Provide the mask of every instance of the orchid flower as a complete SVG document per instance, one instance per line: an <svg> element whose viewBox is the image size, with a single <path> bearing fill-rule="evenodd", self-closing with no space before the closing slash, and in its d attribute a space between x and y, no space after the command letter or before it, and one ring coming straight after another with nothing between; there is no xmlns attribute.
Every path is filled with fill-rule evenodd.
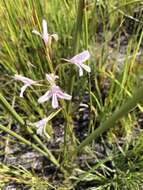
<svg viewBox="0 0 143 190"><path fill-rule="evenodd" d="M42 96L38 99L38 103L42 103L48 101L52 96L52 106L53 108L57 108L59 107L58 98L62 99L71 100L72 96L67 94L67 93L62 92L62 91L59 86L58 86L54 84L55 85L52 85L50 89Z"/></svg>
<svg viewBox="0 0 143 190"><path fill-rule="evenodd" d="M14 79L17 80L18 80L24 83L24 84L21 88L20 97L23 98L23 94L27 87L31 86L32 85L40 85L36 83L38 83L38 82L28 78L21 75L19 75L15 74Z"/></svg>
<svg viewBox="0 0 143 190"><path fill-rule="evenodd" d="M79 76L82 76L83 74L83 69L87 71L87 72L91 72L91 68L87 65L83 64L83 62L87 61L90 57L89 51L86 50L76 55L70 59L64 59L64 60L76 65L79 69Z"/></svg>
<svg viewBox="0 0 143 190"><path fill-rule="evenodd" d="M46 46L50 44L51 42L51 38L53 37L57 42L58 38L58 36L59 35L55 34L50 35L48 32L47 26L47 22L44 18L42 21L42 33L40 33L36 30L34 30L36 29L32 30L32 34L33 33L40 36L43 40Z"/></svg>
<svg viewBox="0 0 143 190"><path fill-rule="evenodd" d="M37 129L37 133L38 135L42 135L44 131L46 134L47 134L45 130L46 125L49 120L49 118L47 117L43 119L31 124L32 125L34 125Z"/></svg>

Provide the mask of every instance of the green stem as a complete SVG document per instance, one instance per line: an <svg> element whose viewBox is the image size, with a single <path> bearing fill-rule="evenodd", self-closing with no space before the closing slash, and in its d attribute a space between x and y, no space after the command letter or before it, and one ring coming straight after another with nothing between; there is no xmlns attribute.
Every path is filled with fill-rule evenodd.
<svg viewBox="0 0 143 190"><path fill-rule="evenodd" d="M79 0L78 9L77 18L75 28L75 32L73 40L73 55L74 55L78 52L79 46L79 42L82 29L82 25L84 10L85 4L85 0ZM71 72L70 81L70 87L69 91L71 95L72 94L74 86L75 78L74 72L72 68ZM70 111L71 103L69 103L68 106L68 112Z"/></svg>
<svg viewBox="0 0 143 190"><path fill-rule="evenodd" d="M82 30L82 26L83 16L85 0L79 0L77 16L75 27L75 31L73 39L73 55L75 55L78 51L79 47L80 35ZM70 114L71 110L71 103L70 101L67 105L67 106L66 123L64 129L64 155L68 154L67 153L67 133L71 130L67 130L70 129L72 119ZM70 83L69 88L69 93L72 94L74 86L75 80L74 70L72 68L71 71L70 75L69 79L70 77L69 85Z"/></svg>
<svg viewBox="0 0 143 190"><path fill-rule="evenodd" d="M48 157L55 165L59 167L59 163L58 162L52 154L48 149L39 138L36 134L34 134L32 129L28 126L26 127L26 125L24 121L17 113L7 101L0 92L0 101L7 110L15 119L21 126L27 129L28 132L35 140L43 149L46 153Z"/></svg>
<svg viewBox="0 0 143 190"><path fill-rule="evenodd" d="M88 49L88 16L87 12L86 3L88 1L85 0L84 16L84 35L85 45L85 49ZM91 118L92 116L92 97L90 91L91 93L91 83L90 74L88 75L89 85L88 91L89 95L90 107L90 116L89 117ZM92 121L93 123L92 119L91 119L90 118L89 126L88 125L89 131L91 131Z"/></svg>
<svg viewBox="0 0 143 190"><path fill-rule="evenodd" d="M85 40L85 48L88 49L88 15L87 15L87 8L86 7L84 8L84 40ZM86 3L86 0L85 0L85 3ZM86 5L85 6L86 6Z"/></svg>
<svg viewBox="0 0 143 190"><path fill-rule="evenodd" d="M127 114L136 106L138 105L136 104L143 102L143 85L142 87L138 89L134 95L130 98L129 98L127 102L121 106L121 108L113 113L111 117L100 125L99 128L98 128L92 133L82 142L81 143L78 147L77 150L77 152L80 152L84 147L90 143L91 143L91 141L97 138L104 132L108 130L112 127L114 127L117 120L118 120Z"/></svg>
<svg viewBox="0 0 143 190"><path fill-rule="evenodd" d="M11 130L8 128L0 124L0 128L1 130L6 132L10 135L16 138L23 143L29 146L30 146L36 150L43 155L47 157L47 154L42 150L34 144L24 138Z"/></svg>
<svg viewBox="0 0 143 190"><path fill-rule="evenodd" d="M77 53L79 48L80 35L82 30L82 26L83 16L85 4L85 0L79 0L78 9L76 23L75 28L75 32L73 40L73 54Z"/></svg>
<svg viewBox="0 0 143 190"><path fill-rule="evenodd" d="M1 93L0 94L0 101L2 104L8 111L15 119L20 125L25 126L25 122L24 121L17 113L7 101Z"/></svg>

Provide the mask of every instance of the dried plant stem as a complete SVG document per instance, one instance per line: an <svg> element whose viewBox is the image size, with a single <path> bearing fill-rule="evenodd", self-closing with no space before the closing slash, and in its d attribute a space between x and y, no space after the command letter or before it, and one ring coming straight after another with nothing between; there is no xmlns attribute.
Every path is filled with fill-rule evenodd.
<svg viewBox="0 0 143 190"><path fill-rule="evenodd" d="M49 65L50 72L53 73L54 71L53 65L52 62L50 55L51 49L50 47L46 47L46 55Z"/></svg>

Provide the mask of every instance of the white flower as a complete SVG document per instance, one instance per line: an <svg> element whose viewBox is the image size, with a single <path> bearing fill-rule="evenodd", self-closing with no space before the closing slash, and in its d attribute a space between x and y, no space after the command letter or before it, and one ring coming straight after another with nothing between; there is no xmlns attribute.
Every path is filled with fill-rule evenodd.
<svg viewBox="0 0 143 190"><path fill-rule="evenodd" d="M59 86L55 85L52 85L50 89L42 96L38 99L38 103L42 103L46 101L48 101L52 96L52 106L53 108L57 108L59 107L58 98L62 99L71 100L72 96L66 93L62 92L62 91Z"/></svg>
<svg viewBox="0 0 143 190"><path fill-rule="evenodd" d="M55 34L50 35L48 32L47 26L47 22L44 18L42 21L42 33L40 33L36 30L34 30L36 29L32 30L32 34L33 33L40 36L43 40L46 46L50 44L51 42L51 38L53 38L57 41L58 40L58 36L59 35Z"/></svg>
<svg viewBox="0 0 143 190"><path fill-rule="evenodd" d="M15 74L14 79L17 80L18 80L24 83L25 84L21 87L20 98L21 96L23 99L23 94L27 87L28 87L32 85L40 85L36 83L38 83L38 82L28 78L21 75L19 75Z"/></svg>
<svg viewBox="0 0 143 190"><path fill-rule="evenodd" d="M46 127L46 125L49 120L49 118L47 117L34 123L31 123L31 125L34 125L37 129L37 133L38 135L42 135L43 133L43 132L47 134L45 129Z"/></svg>
<svg viewBox="0 0 143 190"><path fill-rule="evenodd" d="M89 51L85 50L87 51L83 51L83 52L76 55L70 59L63 59L71 63L76 65L79 69L79 76L82 76L83 74L83 69L87 71L87 72L91 72L91 68L87 65L83 64L83 62L87 61L90 57Z"/></svg>

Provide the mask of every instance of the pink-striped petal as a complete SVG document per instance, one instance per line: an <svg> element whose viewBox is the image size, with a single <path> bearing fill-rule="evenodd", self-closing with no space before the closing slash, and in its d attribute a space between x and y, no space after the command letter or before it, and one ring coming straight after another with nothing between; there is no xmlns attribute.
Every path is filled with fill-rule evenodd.
<svg viewBox="0 0 143 190"><path fill-rule="evenodd" d="M89 51L85 50L87 51L83 51L83 52L76 55L68 61L72 62L70 63L81 63L87 61L90 57Z"/></svg>
<svg viewBox="0 0 143 190"><path fill-rule="evenodd" d="M61 91L60 90L57 94L58 97L62 99L71 100L72 96L66 93L64 93Z"/></svg>
<svg viewBox="0 0 143 190"><path fill-rule="evenodd" d="M38 103L44 103L44 102L49 100L52 96L52 93L50 89L49 91L48 91L42 96L38 99Z"/></svg>
<svg viewBox="0 0 143 190"><path fill-rule="evenodd" d="M24 82L23 83L31 85L31 84L35 84L37 82L33 80L28 78L21 75L19 75L15 74L14 79L17 80Z"/></svg>
<svg viewBox="0 0 143 190"><path fill-rule="evenodd" d="M45 19L43 19L42 22L43 33L42 34L42 38L44 41L45 45L48 45L49 37L49 35L47 29L47 23Z"/></svg>
<svg viewBox="0 0 143 190"><path fill-rule="evenodd" d="M57 96L56 94L53 94L52 99L52 106L54 109L59 107Z"/></svg>
<svg viewBox="0 0 143 190"><path fill-rule="evenodd" d="M48 32L47 27L47 21L44 19L43 18L42 23L43 35L47 35Z"/></svg>
<svg viewBox="0 0 143 190"><path fill-rule="evenodd" d="M43 35L42 38L46 46L49 44L49 35L47 34L48 35Z"/></svg>

